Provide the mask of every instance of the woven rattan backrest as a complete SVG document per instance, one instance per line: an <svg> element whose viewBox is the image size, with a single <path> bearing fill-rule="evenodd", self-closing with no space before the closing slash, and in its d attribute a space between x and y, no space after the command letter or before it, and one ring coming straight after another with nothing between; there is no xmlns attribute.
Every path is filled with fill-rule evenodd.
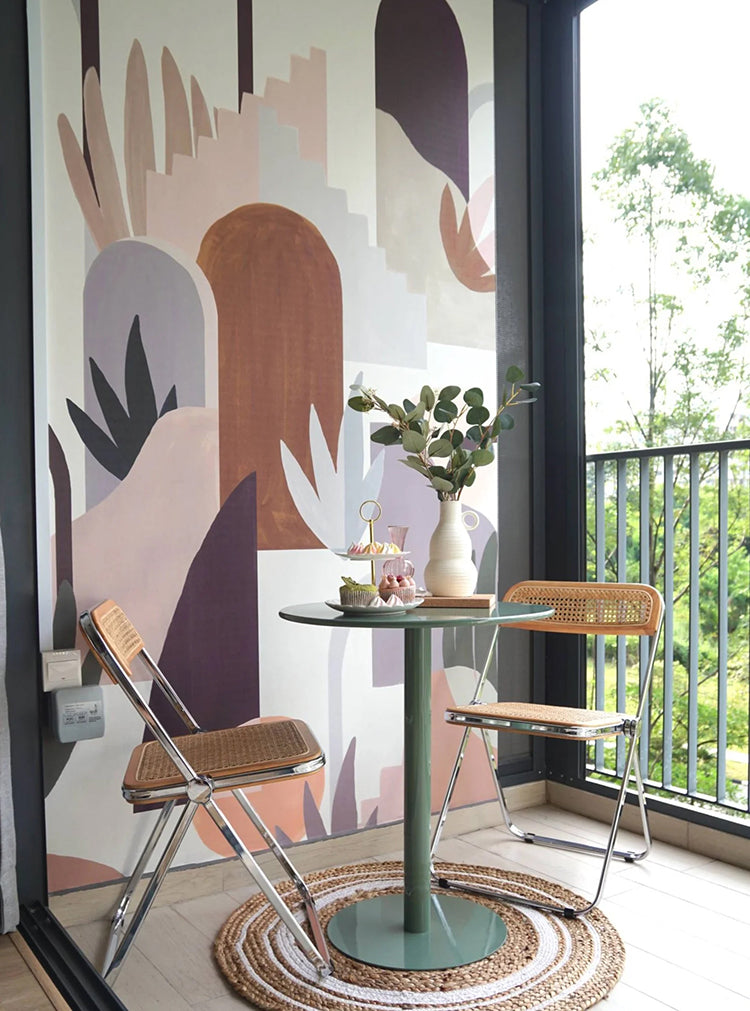
<svg viewBox="0 0 750 1011"><path fill-rule="evenodd" d="M630 583L599 583L533 580L517 583L509 589L503 599L508 602L538 604L555 607L555 613L549 618L514 626L536 631L620 635L653 635L659 629L664 605L660 593L648 584Z"/></svg>
<svg viewBox="0 0 750 1011"><path fill-rule="evenodd" d="M105 643L122 667L132 676L131 663L134 657L144 649L144 643L136 629L118 605L111 600L106 600L90 611L91 618Z"/></svg>

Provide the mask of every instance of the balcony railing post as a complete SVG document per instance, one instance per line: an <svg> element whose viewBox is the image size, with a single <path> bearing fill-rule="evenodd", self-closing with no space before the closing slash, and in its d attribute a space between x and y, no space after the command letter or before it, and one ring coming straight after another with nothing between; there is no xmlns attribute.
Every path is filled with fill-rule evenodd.
<svg viewBox="0 0 750 1011"><path fill-rule="evenodd" d="M692 452L689 457L689 619L688 696L687 789L689 796L695 796L697 792L698 699L698 675L700 616L700 465L700 453Z"/></svg>
<svg viewBox="0 0 750 1011"><path fill-rule="evenodd" d="M750 641L738 639L750 623L750 439L731 442L592 454L587 460L593 472L593 562L588 569L598 581L636 579L657 584L665 596L666 609L661 648L651 698L647 700L639 749L640 764L651 787L698 802L711 801L725 810L750 814L750 772L747 755L732 755L731 747L742 753L750 747ZM599 639L593 644L594 702L598 708L627 708L627 665L621 636L614 657ZM592 754L595 772L605 776L611 773L611 752L597 745ZM622 771L623 753L619 743L614 757L618 771ZM639 485L636 497L634 464L637 460ZM643 670L643 650L639 655L639 677ZM737 728L738 715L748 726Z"/></svg>
<svg viewBox="0 0 750 1011"><path fill-rule="evenodd" d="M663 740L662 785L666 788L672 787L673 777L673 750L674 716L673 711L674 675L674 522L674 456L665 456L664 467L664 555L663 568L664 580L665 618L663 630L663 649L664 659L663 682L663 715L662 728Z"/></svg>

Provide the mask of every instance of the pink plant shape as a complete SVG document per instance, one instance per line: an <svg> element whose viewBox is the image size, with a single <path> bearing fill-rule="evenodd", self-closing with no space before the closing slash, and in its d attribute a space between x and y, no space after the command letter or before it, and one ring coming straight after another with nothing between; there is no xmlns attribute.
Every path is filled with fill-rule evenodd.
<svg viewBox="0 0 750 1011"><path fill-rule="evenodd" d="M127 215L103 104L99 79L95 68L89 68L85 75L83 91L85 128L90 150L92 170L90 175L81 146L66 115L58 116L58 129L62 151L70 182L92 236L99 249L121 238L147 234L146 195L147 172L155 172L154 137L150 106L148 75L140 42L136 38L132 45L126 70L124 159L130 222ZM169 174L176 153L192 156L200 136L212 136L211 122L204 96L196 79L191 77L192 133L190 110L179 70L169 50L165 47L162 53L162 83L165 107L165 166Z"/></svg>
<svg viewBox="0 0 750 1011"><path fill-rule="evenodd" d="M479 222L486 219L490 204L487 199L488 184L492 180L487 180L477 192L477 206L474 212L477 225L472 226L472 212L470 204L465 209L459 226L453 197L447 183L443 191L440 209L440 229L443 245L449 265L459 281L472 291L487 292L495 290L495 274L488 271L488 265L474 238L474 228L478 229ZM483 245L491 239L484 239Z"/></svg>

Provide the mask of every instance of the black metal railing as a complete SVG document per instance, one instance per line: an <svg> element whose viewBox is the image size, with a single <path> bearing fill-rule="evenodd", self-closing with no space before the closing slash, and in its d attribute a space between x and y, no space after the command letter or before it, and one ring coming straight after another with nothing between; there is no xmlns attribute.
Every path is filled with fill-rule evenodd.
<svg viewBox="0 0 750 1011"><path fill-rule="evenodd" d="M659 588L665 597L666 613L660 653L642 731L639 756L650 790L696 803L716 805L731 814L750 814L750 792L748 766L750 707L750 440L653 449L597 453L587 456L588 579L647 582ZM643 644L639 663L630 664L624 640L601 640L591 643L591 676L587 687L590 703L598 708L624 710L638 691L638 681L627 673L632 666L643 669L647 644ZM599 741L589 751L589 774L600 778L623 768L624 741L611 748Z"/></svg>

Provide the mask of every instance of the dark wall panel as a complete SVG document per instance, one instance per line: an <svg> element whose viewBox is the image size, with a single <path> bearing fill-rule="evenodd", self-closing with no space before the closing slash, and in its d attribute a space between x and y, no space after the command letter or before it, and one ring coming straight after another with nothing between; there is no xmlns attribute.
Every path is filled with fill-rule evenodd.
<svg viewBox="0 0 750 1011"><path fill-rule="evenodd" d="M34 530L30 198L29 117L26 18L25 4L19 0L0 5L0 88L4 97L5 131L0 150L0 208L4 227L0 231L0 354L0 519L5 557L7 605L7 689L11 731L11 756L18 849L19 900L26 904L46 897L44 826L39 727L41 705L37 624Z"/></svg>

